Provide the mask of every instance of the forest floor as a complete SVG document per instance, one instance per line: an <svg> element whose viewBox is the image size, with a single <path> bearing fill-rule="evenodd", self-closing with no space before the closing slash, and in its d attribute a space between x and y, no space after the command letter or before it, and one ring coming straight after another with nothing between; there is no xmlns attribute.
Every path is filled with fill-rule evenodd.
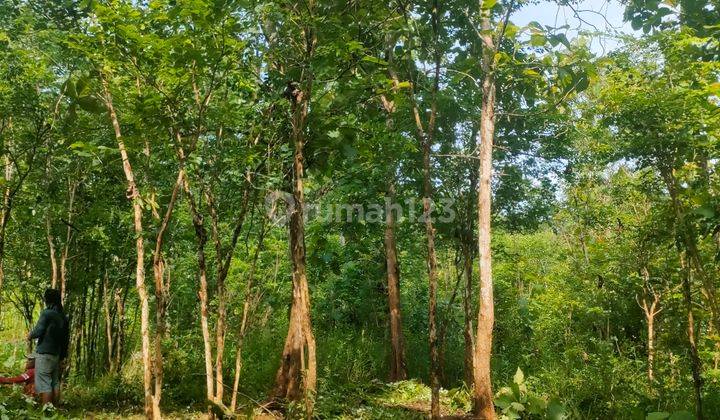
<svg viewBox="0 0 720 420"><path fill-rule="evenodd" d="M360 395L348 395L346 401L339 400L317 404L316 414L321 418L329 418L346 420L353 419L409 419L427 419L429 412L429 387L414 381L405 381L400 383L378 385L378 392L364 393ZM68 401L68 406L62 409L43 410L35 403L24 398L17 387L1 387L0 392L0 418L49 419L61 420L70 419L111 420L120 419L142 420L144 417L139 406L125 410L97 409L89 407L73 406L73 401ZM441 410L444 419L464 419L466 394L460 390L453 391L443 391L441 399ZM170 410L164 413L164 418L175 420L197 420L206 418L206 414L199 407L189 407L181 410ZM255 408L250 416L249 410L238 418L251 418L265 420L283 419L283 415L258 408Z"/></svg>

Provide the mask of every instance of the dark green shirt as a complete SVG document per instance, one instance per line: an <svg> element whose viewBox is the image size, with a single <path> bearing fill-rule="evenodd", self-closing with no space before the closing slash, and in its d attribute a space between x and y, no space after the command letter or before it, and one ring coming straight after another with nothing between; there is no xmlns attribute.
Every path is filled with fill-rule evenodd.
<svg viewBox="0 0 720 420"><path fill-rule="evenodd" d="M65 315L54 308L45 308L41 313L37 324L30 334L31 339L38 339L36 350L37 353L44 354L58 355L63 360L67 355L69 340L69 322Z"/></svg>

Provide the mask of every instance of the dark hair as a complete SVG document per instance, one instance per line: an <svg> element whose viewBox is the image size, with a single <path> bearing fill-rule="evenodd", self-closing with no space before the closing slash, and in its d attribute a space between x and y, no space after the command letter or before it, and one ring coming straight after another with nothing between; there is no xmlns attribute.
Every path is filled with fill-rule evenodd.
<svg viewBox="0 0 720 420"><path fill-rule="evenodd" d="M44 299L45 303L48 308L54 308L60 312L64 312L62 303L61 294L59 290L50 288L45 291L44 295Z"/></svg>

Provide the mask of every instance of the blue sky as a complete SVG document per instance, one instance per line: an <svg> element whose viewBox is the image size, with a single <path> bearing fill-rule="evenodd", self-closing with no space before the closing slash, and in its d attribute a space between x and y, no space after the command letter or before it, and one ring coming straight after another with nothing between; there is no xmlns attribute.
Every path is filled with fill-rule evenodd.
<svg viewBox="0 0 720 420"><path fill-rule="evenodd" d="M543 1L536 5L525 6L511 17L512 22L521 27L526 25L530 22L535 21L543 25L558 27L569 24L568 39L576 38L578 31L601 32L608 32L618 34L631 34L635 32L628 23L623 22L623 16L624 8L618 0L583 0L575 9L580 17L578 20L572 9L566 6L558 6L555 2ZM603 54L617 47L619 43L616 37L610 36L598 36L592 38L591 50L598 54Z"/></svg>

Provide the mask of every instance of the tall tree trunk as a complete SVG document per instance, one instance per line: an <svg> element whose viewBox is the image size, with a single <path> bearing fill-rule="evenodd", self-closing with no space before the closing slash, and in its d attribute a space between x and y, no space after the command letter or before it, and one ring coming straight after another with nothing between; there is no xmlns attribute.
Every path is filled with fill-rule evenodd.
<svg viewBox="0 0 720 420"><path fill-rule="evenodd" d="M115 292L115 299L117 323L117 330L115 338L115 357L114 364L115 372L119 372L121 365L124 339L125 323L124 316L125 318L125 300L127 292L125 288L125 294L118 288Z"/></svg>
<svg viewBox="0 0 720 420"><path fill-rule="evenodd" d="M465 382L468 387L472 387L473 381L474 338L473 327L472 301L473 279L473 252L469 249L464 248L463 267L465 282L465 286L463 296L463 303L464 325L463 331L464 339L464 364Z"/></svg>
<svg viewBox="0 0 720 420"><path fill-rule="evenodd" d="M426 138L423 147L423 216L425 224L427 243L427 262L429 281L429 333L430 355L431 407L431 418L436 419L440 417L439 393L440 385L439 370L440 364L438 344L437 325L437 290L438 286L437 269L437 263L434 240L435 240L435 230L433 226L431 215L432 209L431 199L432 191L430 177L430 139Z"/></svg>
<svg viewBox="0 0 720 420"><path fill-rule="evenodd" d="M235 362L235 369L233 387L233 391L231 399L230 411L234 413L236 409L240 378L242 367L242 352L244 340L247 331L248 321L252 307L258 303L251 301L255 295L253 292L255 272L259 256L264 244L265 226L265 219L263 219L258 242L254 255L251 267L249 271L243 305L242 319L239 332Z"/></svg>
<svg viewBox="0 0 720 420"><path fill-rule="evenodd" d="M647 344L647 369L648 379L651 384L654 382L654 367L655 345L654 341L655 333L654 324L656 316L660 313L662 309L658 307L660 300L660 295L654 291L650 283L650 275L646 266L643 266L640 271L643 281L643 296L638 302L646 318L648 339Z"/></svg>
<svg viewBox="0 0 720 420"><path fill-rule="evenodd" d="M180 189L183 183L184 175L183 163L181 163L166 211L155 239L155 248L153 254L153 268L156 302L156 327L155 346L154 369L154 409L159 411L159 407L162 394L163 372L163 362L162 343L165 338L167 327L166 314L168 301L169 287L169 281L166 282L165 278L169 278L162 249L164 242L164 237L168 227Z"/></svg>
<svg viewBox="0 0 720 420"><path fill-rule="evenodd" d="M690 265L685 261L685 256L681 254L682 279L683 295L687 312L687 324L688 341L691 357L691 365L694 389L695 393L696 419L703 420L702 399L702 390L703 380L701 376L702 369L697 347L692 303L691 280L691 270Z"/></svg>
<svg viewBox="0 0 720 420"><path fill-rule="evenodd" d="M395 228L396 224L393 208L396 194L395 181L395 173L390 172L386 196L386 225L384 239L384 249L386 260L388 300L390 327L391 353L390 380L394 382L407 379L407 372L400 300L399 275L400 275L397 251ZM395 39L391 36L387 36L389 41L386 51L386 59L389 63L388 72L393 84L393 91L397 92L399 84L398 77L392 66L394 58L393 52ZM384 94L380 96L384 108L387 113L386 126L389 132L394 129L394 120L393 115L396 109L395 100L389 100Z"/></svg>
<svg viewBox="0 0 720 420"><path fill-rule="evenodd" d="M5 243L7 227L9 221L12 208L12 190L9 183L13 175L13 169L10 157L6 154L4 157L4 177L6 183L3 194L3 206L0 215L0 323L2 320L2 310L3 306L2 301L2 295L4 280L4 269ZM5 148L9 148L9 140L6 140Z"/></svg>
<svg viewBox="0 0 720 420"><path fill-rule="evenodd" d="M401 312L400 306L399 271L395 233L395 217L393 213L393 206L395 195L395 185L393 180L388 184L388 190L386 198L386 224L384 240L384 245L386 260L388 299L390 318L391 358L390 380L394 382L407 379L407 373Z"/></svg>
<svg viewBox="0 0 720 420"><path fill-rule="evenodd" d="M71 225L73 217L73 209L76 192L79 182L78 180L72 180L68 188L68 198L67 221L66 234L65 243L61 254L60 267L60 284L61 298L62 302L65 302L67 283L67 274L66 263L68 259L70 244L72 237L72 227Z"/></svg>
<svg viewBox="0 0 720 420"><path fill-rule="evenodd" d="M228 249L224 253L219 232L219 219L216 209L214 197L209 186L206 190L206 196L211 219L213 238L215 244L217 263L216 271L217 275L216 282L218 309L218 314L215 333L216 337L215 376L215 401L221 409L225 410L223 403L224 388L223 369L223 361L227 328L226 322L227 314L227 292L225 283L234 254L238 239L241 233L248 207L253 177L252 173L246 174L247 186L244 190L241 209L237 218Z"/></svg>
<svg viewBox="0 0 720 420"><path fill-rule="evenodd" d="M204 223L204 219L197 206L188 182L187 177L185 177L183 185L187 196L197 240L197 257L200 287L198 293L200 301L200 310L201 330L203 338L204 348L206 379L206 395L208 404L208 415L210 419L214 417L211 405L214 401L214 377L212 357L212 347L208 317L208 291L207 272L205 250L205 246L207 242L207 233Z"/></svg>
<svg viewBox="0 0 720 420"><path fill-rule="evenodd" d="M421 144L422 156L423 191L423 219L425 226L427 248L426 263L427 261L429 301L428 315L429 327L428 333L430 357L431 418L436 419L440 417L440 403L439 399L440 383L440 353L438 335L437 312L437 291L438 287L437 268L437 261L434 241L435 233L431 217L432 207L432 190L430 166L430 156L434 135L437 116L437 96L439 88L440 69L442 56L439 43L439 19L440 15L438 1L434 0L432 7L432 24L434 39L434 80L431 95L431 109L426 131L424 131L422 117L415 96L415 92L411 92L410 98L418 138Z"/></svg>
<svg viewBox="0 0 720 420"><path fill-rule="evenodd" d="M310 298L306 270L306 258L304 228L304 162L303 151L305 142L304 133L312 83L312 79L308 79L306 92L302 92L296 86L290 94L292 105L292 142L294 147L293 168L293 202L290 210L289 231L290 254L292 263L292 273L293 291L288 330L280 366L276 375L274 397L279 399L294 400L305 399L306 417L311 418L313 410L317 376L315 339L312 330L310 314ZM307 34L313 40L310 49L314 48L314 35Z"/></svg>
<svg viewBox="0 0 720 420"><path fill-rule="evenodd" d="M49 254L51 265L51 286L54 290L58 288L58 268L57 259L55 254L55 250L54 237L52 233L52 229L49 211L46 217L46 234L48 245Z"/></svg>
<svg viewBox="0 0 720 420"><path fill-rule="evenodd" d="M464 345L464 366L465 382L469 389L473 387L473 363L475 347L475 340L473 328L473 321L474 315L472 310L473 302L473 263L476 252L476 248L474 238L475 214L477 207L477 199L476 195L478 184L478 171L471 167L470 172L470 183L467 198L467 205L463 219L463 223L459 237L460 244L460 248L462 252L464 282L463 301L463 307L464 323L463 327ZM471 143L474 149L477 136L477 130L472 130Z"/></svg>
<svg viewBox="0 0 720 420"><path fill-rule="evenodd" d="M490 369L494 320L494 306L491 249L491 198L492 156L495 127L495 101L496 89L493 64L495 49L490 22L490 10L482 9L481 34L483 46L482 61L483 80L480 125L479 147L478 232L479 289L479 304L475 350L473 364L474 386L473 393L473 410L478 419L495 419Z"/></svg>
<svg viewBox="0 0 720 420"><path fill-rule="evenodd" d="M113 326L110 305L111 294L107 269L106 267L103 279L103 294L102 298L103 302L103 308L105 329L107 348L107 353L108 371L112 373L115 371L113 353L114 342L113 338L112 327Z"/></svg>
<svg viewBox="0 0 720 420"><path fill-rule="evenodd" d="M149 317L149 301L145 281L144 252L144 232L142 222L142 204L135 178L122 135L121 128L114 107L107 80L104 75L101 75L106 107L112 123L122 162L123 169L127 183L127 197L131 200L133 209L133 223L136 240L136 287L140 303L141 333L143 369L143 384L145 403L144 412L147 419L161 419L161 413L153 408L154 400L153 393L152 366L150 346Z"/></svg>

